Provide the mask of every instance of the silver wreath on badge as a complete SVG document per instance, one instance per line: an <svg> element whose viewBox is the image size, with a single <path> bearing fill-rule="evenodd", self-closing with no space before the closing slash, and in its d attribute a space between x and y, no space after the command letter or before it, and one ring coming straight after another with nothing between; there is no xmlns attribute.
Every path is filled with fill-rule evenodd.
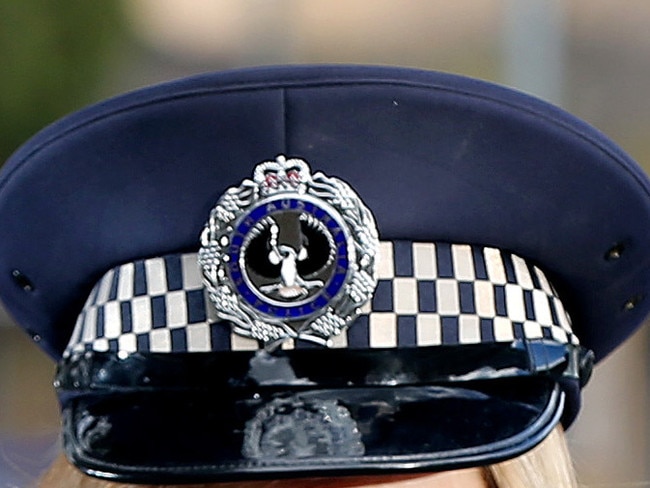
<svg viewBox="0 0 650 488"><path fill-rule="evenodd" d="M341 333L358 315L362 306L370 300L377 284L375 268L379 242L376 225L371 212L347 183L319 172L312 174L308 163L301 159L278 156L275 161L262 162L255 167L252 180L247 178L239 186L229 188L217 202L202 233L199 260L209 297L219 317L231 323L236 333L262 341L267 345L280 343L289 338L298 338L326 345L330 338Z"/></svg>

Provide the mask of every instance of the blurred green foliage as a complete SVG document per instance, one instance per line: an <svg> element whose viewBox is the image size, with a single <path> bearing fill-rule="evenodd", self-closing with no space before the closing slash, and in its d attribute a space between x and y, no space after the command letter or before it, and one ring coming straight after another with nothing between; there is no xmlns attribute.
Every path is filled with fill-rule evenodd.
<svg viewBox="0 0 650 488"><path fill-rule="evenodd" d="M0 165L24 141L44 126L65 114L86 104L97 96L98 83L110 68L123 27L119 2L110 1L63 0L0 0Z"/></svg>

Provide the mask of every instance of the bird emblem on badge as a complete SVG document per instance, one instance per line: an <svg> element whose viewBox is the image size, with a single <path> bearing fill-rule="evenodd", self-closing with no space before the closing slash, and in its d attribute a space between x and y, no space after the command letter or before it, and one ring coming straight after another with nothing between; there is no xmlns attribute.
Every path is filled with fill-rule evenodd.
<svg viewBox="0 0 650 488"><path fill-rule="evenodd" d="M199 262L209 298L219 318L231 323L235 333L261 341L272 350L287 339L301 339L324 345L350 325L373 295L377 282L375 269L379 244L378 232L373 215L350 186L340 179L312 172L306 160L279 155L275 160L259 163L254 169L252 179L246 179L238 186L228 188L213 208L201 236Z"/></svg>

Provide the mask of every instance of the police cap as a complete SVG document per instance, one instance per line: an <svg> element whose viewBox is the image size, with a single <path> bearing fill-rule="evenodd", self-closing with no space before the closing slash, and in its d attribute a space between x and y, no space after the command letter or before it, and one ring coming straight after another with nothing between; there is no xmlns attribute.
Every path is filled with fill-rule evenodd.
<svg viewBox="0 0 650 488"><path fill-rule="evenodd" d="M15 320L60 364L55 383L62 407L65 452L80 469L99 477L149 483L405 470L441 470L491 463L519 455L539 443L559 421L568 427L579 410L580 390L589 377L593 361L602 359L636 329L650 308L650 184L641 169L605 135L554 106L507 88L454 75L390 67L301 66L256 68L207 74L141 89L83 109L45 128L12 155L0 174L0 296Z"/></svg>

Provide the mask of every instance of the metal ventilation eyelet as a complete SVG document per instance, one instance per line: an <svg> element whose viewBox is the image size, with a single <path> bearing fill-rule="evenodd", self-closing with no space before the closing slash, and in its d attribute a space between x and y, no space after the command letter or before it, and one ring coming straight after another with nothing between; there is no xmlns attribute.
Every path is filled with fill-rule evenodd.
<svg viewBox="0 0 650 488"><path fill-rule="evenodd" d="M606 252L604 256L605 260L610 261L614 261L620 259L625 251L626 247L624 243L620 242L614 245Z"/></svg>
<svg viewBox="0 0 650 488"><path fill-rule="evenodd" d="M627 312L634 310L644 299L645 297L642 295L636 295L632 297L631 297L625 302L623 306L623 310Z"/></svg>
<svg viewBox="0 0 650 488"><path fill-rule="evenodd" d="M39 333L34 331L31 329L25 329L25 331L35 343L38 343L42 341L42 337Z"/></svg>
<svg viewBox="0 0 650 488"><path fill-rule="evenodd" d="M31 292L34 291L34 286L31 280L27 276L17 269L13 269L11 273L12 278L15 284L27 292Z"/></svg>

